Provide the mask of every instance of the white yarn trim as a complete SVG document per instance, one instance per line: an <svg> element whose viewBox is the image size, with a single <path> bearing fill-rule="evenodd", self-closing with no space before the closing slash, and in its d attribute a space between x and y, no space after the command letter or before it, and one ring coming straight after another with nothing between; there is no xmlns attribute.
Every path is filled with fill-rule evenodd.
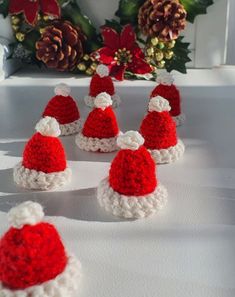
<svg viewBox="0 0 235 297"><path fill-rule="evenodd" d="M159 112L166 111L170 111L171 109L169 102L169 101L164 98L160 96L156 96L156 97L151 98L149 102L148 109L150 112L155 111Z"/></svg>
<svg viewBox="0 0 235 297"><path fill-rule="evenodd" d="M65 136L75 134L80 132L82 126L82 122L81 119L79 119L75 121L67 124L60 124L61 136Z"/></svg>
<svg viewBox="0 0 235 297"><path fill-rule="evenodd" d="M86 151L98 152L96 151L105 152L110 152L118 150L117 141L117 136L109 138L101 138L103 139L88 137L85 136L81 133L80 133L76 136L75 141L76 143L79 148Z"/></svg>
<svg viewBox="0 0 235 297"><path fill-rule="evenodd" d="M63 171L50 173L46 173L39 171L33 170L26 168L22 165L22 161L14 167L13 172L13 176L15 183L22 187L28 189L47 190L54 189L69 183L71 179L72 173L71 169L67 168Z"/></svg>
<svg viewBox="0 0 235 297"><path fill-rule="evenodd" d="M62 297L72 297L75 291L77 290L79 281L81 277L81 265L74 255L68 255L68 262L65 270L54 279L43 283L42 284L29 287L23 290L11 290L7 288L0 282L0 296L3 297Z"/></svg>
<svg viewBox="0 0 235 297"><path fill-rule="evenodd" d="M174 120L176 124L176 126L180 126L185 122L186 118L185 114L181 113L180 115L173 117Z"/></svg>
<svg viewBox="0 0 235 297"><path fill-rule="evenodd" d="M141 146L144 144L144 139L140 133L136 131L131 131L133 130L129 131L128 131L123 134L120 134L117 139L117 144L121 149L125 149L136 150Z"/></svg>
<svg viewBox="0 0 235 297"><path fill-rule="evenodd" d="M96 97L93 97L89 95L88 95L84 97L84 101L86 105L92 108L94 108L94 101ZM120 105L121 101L120 97L116 94L115 93L112 97L111 95L112 101L112 106L113 108L117 108Z"/></svg>
<svg viewBox="0 0 235 297"><path fill-rule="evenodd" d="M113 188L109 185L108 177L101 181L98 187L97 194L97 198L100 205L102 207L108 212L116 216L130 219L133 218L137 219L147 217L153 214L158 210L162 209L165 205L167 201L167 196L168 196L166 188L159 183L154 192L143 196L130 196L122 195L112 189Z"/></svg>
<svg viewBox="0 0 235 297"><path fill-rule="evenodd" d="M149 148L149 152L150 152L152 157L157 164L171 163L176 161L182 157L184 153L185 149L184 143L182 142L179 138L177 144L166 149L154 150L150 150Z"/></svg>
<svg viewBox="0 0 235 297"><path fill-rule="evenodd" d="M112 101L111 97L108 93L104 92L103 92L99 94L98 94L95 99L94 102L94 106L97 108L102 108L100 109L104 110L108 107L112 105Z"/></svg>
<svg viewBox="0 0 235 297"><path fill-rule="evenodd" d="M43 118L36 124L35 130L41 134L41 135L46 136L58 137L61 133L59 124L56 119L52 117L47 116Z"/></svg>
<svg viewBox="0 0 235 297"><path fill-rule="evenodd" d="M96 73L102 78L108 76L109 76L109 72L110 72L108 67L106 65L102 64L98 65L96 69Z"/></svg>
<svg viewBox="0 0 235 297"><path fill-rule="evenodd" d="M44 214L42 206L38 203L30 201L26 201L14 207L9 211L8 216L8 220L10 225L15 228L20 229L25 225L34 225L42 221Z"/></svg>
<svg viewBox="0 0 235 297"><path fill-rule="evenodd" d="M66 97L68 97L70 95L71 89L67 84L62 83L58 85L57 85L54 90L55 94L61 96L59 95Z"/></svg>

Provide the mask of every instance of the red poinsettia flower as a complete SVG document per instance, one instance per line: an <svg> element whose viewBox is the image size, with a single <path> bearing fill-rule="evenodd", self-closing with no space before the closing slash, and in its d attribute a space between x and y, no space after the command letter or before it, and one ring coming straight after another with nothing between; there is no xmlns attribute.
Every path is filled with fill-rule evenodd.
<svg viewBox="0 0 235 297"><path fill-rule="evenodd" d="M145 57L143 52L136 42L136 36L132 26L128 24L125 26L120 34L110 27L102 27L102 35L104 43L104 47L98 50L98 60L103 63L109 66L110 70L110 75L114 76L118 80L123 80L125 71L127 70L135 74L143 74L150 73L152 70L150 65L145 61Z"/></svg>
<svg viewBox="0 0 235 297"><path fill-rule="evenodd" d="M10 0L9 9L9 13L12 14L16 14L23 13L25 17L26 22L31 25L35 25L36 24L39 10L41 10L43 14L48 15L50 15L56 17L60 17L60 7L57 1L58 0Z"/></svg>

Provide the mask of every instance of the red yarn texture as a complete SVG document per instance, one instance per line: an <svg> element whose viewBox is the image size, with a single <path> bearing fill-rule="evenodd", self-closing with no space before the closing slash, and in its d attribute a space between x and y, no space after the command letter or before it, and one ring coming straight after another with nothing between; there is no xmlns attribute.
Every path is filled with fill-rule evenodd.
<svg viewBox="0 0 235 297"><path fill-rule="evenodd" d="M159 95L160 96L168 100L171 107L171 111L170 112L171 116L177 116L181 114L181 104L180 93L176 86L173 84L169 86L167 85L160 84L152 91L151 96L151 98Z"/></svg>
<svg viewBox="0 0 235 297"><path fill-rule="evenodd" d="M104 110L100 108L96 108L91 111L84 125L82 132L83 135L87 137L100 138L98 139L104 138L108 138L115 137L119 133L119 129L115 114L114 113L111 107L109 107Z"/></svg>
<svg viewBox="0 0 235 297"><path fill-rule="evenodd" d="M161 112L152 111L154 112L149 112L143 120L141 124L140 131L145 140L144 146L149 149L164 149L168 148L177 144L177 140L176 125L174 121L170 115L167 111Z"/></svg>
<svg viewBox="0 0 235 297"><path fill-rule="evenodd" d="M79 111L76 103L71 96L66 97L57 95L58 96L53 97L48 103L43 113L43 117L48 116L56 118L56 119L59 123L60 124L66 124L71 123L79 119L80 117Z"/></svg>
<svg viewBox="0 0 235 297"><path fill-rule="evenodd" d="M48 223L40 223L33 226L25 225L22 229L11 228L3 237L0 242L0 281L7 287L11 289L24 289L54 279L59 274L63 272L67 263L67 258L64 247L62 243L59 235L54 226Z"/></svg>
<svg viewBox="0 0 235 297"><path fill-rule="evenodd" d="M103 92L105 92L112 96L114 95L115 91L113 82L110 76L102 77L102 78L97 74L96 74L92 77L90 85L90 90L89 95L93 97L95 97L99 94Z"/></svg>
<svg viewBox="0 0 235 297"><path fill-rule="evenodd" d="M26 145L23 154L23 166L29 169L33 169L37 171L41 171L45 173L49 173L63 171L66 169L66 156L62 144L59 139L55 137L43 136L39 133L35 133Z"/></svg>
<svg viewBox="0 0 235 297"><path fill-rule="evenodd" d="M129 196L139 196L146 195L153 192L157 186L156 171L156 166L150 154L142 145L139 149L134 151L130 150L123 150L119 151L112 163L109 174L109 182L111 187L117 192L124 195Z"/></svg>

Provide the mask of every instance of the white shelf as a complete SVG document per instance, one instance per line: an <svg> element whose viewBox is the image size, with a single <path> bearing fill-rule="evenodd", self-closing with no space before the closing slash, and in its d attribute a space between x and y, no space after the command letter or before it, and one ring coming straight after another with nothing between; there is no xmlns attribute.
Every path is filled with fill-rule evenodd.
<svg viewBox="0 0 235 297"><path fill-rule="evenodd" d="M0 83L0 86L33 86L31 85L40 86L53 86L61 82L67 83L72 86L81 87L87 87L90 81L90 77L85 77L77 75L66 73L60 73L52 71L48 71L30 68L31 69L22 69L16 72L16 73ZM235 66L221 66L221 67L210 69L189 69L187 75L182 74L177 72L174 73L175 79L176 84L180 87L201 86L235 86ZM152 87L157 83L141 80L136 80L132 81L126 80L122 82L115 82L116 86L121 88L130 87Z"/></svg>

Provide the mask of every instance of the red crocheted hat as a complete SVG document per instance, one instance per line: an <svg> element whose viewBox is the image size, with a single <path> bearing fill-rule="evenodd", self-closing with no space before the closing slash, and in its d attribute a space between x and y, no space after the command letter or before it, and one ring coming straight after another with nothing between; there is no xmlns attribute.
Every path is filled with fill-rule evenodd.
<svg viewBox="0 0 235 297"><path fill-rule="evenodd" d="M43 113L43 117L48 116L56 118L60 125L61 135L69 135L80 132L81 125L80 114L76 103L74 99L70 95L70 87L65 84L60 84L55 87L55 92L56 96L53 97L48 103Z"/></svg>
<svg viewBox="0 0 235 297"><path fill-rule="evenodd" d="M89 151L94 151L109 152L113 151L117 149L116 142L117 137L119 133L119 129L116 117L111 106L112 102L110 95L104 92L99 94L95 99L94 103L95 107L90 113L87 118L84 124L82 131L76 138L76 142L79 147L84 150Z"/></svg>
<svg viewBox="0 0 235 297"><path fill-rule="evenodd" d="M174 119L177 125L178 126L182 124L184 122L185 118L184 114L182 114L181 109L181 99L180 92L174 83L173 75L165 71L162 71L157 78L157 82L160 84L155 87L150 96L150 98L157 97L155 96L160 96L168 100L171 107L170 113L171 115Z"/></svg>
<svg viewBox="0 0 235 297"><path fill-rule="evenodd" d="M98 188L98 201L103 208L115 215L127 218L140 218L149 216L164 205L165 205L167 194L166 190L162 185L158 183L156 176L156 165L150 154L144 146L144 139L137 131L129 131L124 134L120 135L117 140L117 144L121 149L112 162L108 177L101 182Z"/></svg>
<svg viewBox="0 0 235 297"><path fill-rule="evenodd" d="M176 124L172 118L169 113L170 109L169 101L160 96L158 96L151 99L149 103L149 111L143 120L141 124L140 131L145 140L144 144L146 148L150 150L153 158L157 163L169 163L174 161L180 158L184 152L184 146L182 141L177 138Z"/></svg>
<svg viewBox="0 0 235 297"><path fill-rule="evenodd" d="M105 65L102 64L97 67L96 72L93 76L90 83L89 94L89 95L84 98L86 105L91 106L89 107L94 107L94 101L97 95L101 93L105 92L111 96L112 102L113 107L117 107L120 103L120 97L116 94L114 86L112 79L109 75L109 68Z"/></svg>
<svg viewBox="0 0 235 297"><path fill-rule="evenodd" d="M17 184L25 188L46 190L58 187L68 183L71 178L71 170L67 166L65 151L58 137L60 134L60 128L56 119L50 117L46 117L41 119L36 126L37 133L35 133L26 145L23 154L23 159L14 169L14 179Z"/></svg>
<svg viewBox="0 0 235 297"><path fill-rule="evenodd" d="M8 215L9 222L11 227L3 236L0 241L0 295L15 297L21 296L28 297L34 296L35 297L45 296L49 297L64 296L70 296L72 292L76 290L78 281L80 274L80 264L77 259L66 252L60 236L55 228L52 224L46 222L42 222L44 215L43 210L40 204L29 201L27 201L11 209Z"/></svg>

